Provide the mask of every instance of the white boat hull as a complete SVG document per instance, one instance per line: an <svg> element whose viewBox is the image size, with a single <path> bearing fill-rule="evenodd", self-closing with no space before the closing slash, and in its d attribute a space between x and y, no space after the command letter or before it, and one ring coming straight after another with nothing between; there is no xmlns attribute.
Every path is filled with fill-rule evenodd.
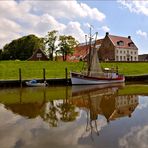
<svg viewBox="0 0 148 148"><path fill-rule="evenodd" d="M103 84L108 84L117 83L121 83L125 81L125 79L123 75L121 78L121 76L117 78L101 78L91 77L85 76L81 74L77 73L71 73L71 79L72 85L88 85Z"/></svg>

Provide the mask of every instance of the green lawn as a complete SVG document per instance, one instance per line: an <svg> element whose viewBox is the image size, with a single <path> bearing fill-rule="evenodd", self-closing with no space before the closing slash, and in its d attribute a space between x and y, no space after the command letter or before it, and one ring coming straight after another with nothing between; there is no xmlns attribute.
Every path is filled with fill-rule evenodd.
<svg viewBox="0 0 148 148"><path fill-rule="evenodd" d="M119 73L121 73L127 76L128 75L135 75L148 74L148 62L144 62L146 63L103 63L102 66L105 67L114 67L118 66L119 70Z"/></svg>
<svg viewBox="0 0 148 148"><path fill-rule="evenodd" d="M28 79L39 78L43 78L43 68L47 69L46 70L46 78L65 78L65 69L67 66L68 72L73 71L81 71L83 64L82 62L77 63L71 62L61 62L41 61L0 61L0 79L3 80L14 79L18 79L19 75L19 68L21 68L22 72L22 79ZM104 67L114 67L114 69L117 65L119 69L119 73L121 73L125 75L133 75L148 74L148 63L101 63L101 66Z"/></svg>

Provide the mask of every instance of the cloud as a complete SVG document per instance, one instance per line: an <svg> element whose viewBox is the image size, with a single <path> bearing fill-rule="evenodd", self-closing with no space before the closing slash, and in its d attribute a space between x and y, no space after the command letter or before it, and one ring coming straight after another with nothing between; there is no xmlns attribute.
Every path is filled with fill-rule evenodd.
<svg viewBox="0 0 148 148"><path fill-rule="evenodd" d="M101 29L105 32L109 32L111 30L106 26L102 26L102 28Z"/></svg>
<svg viewBox="0 0 148 148"><path fill-rule="evenodd" d="M69 148L69 147L73 148L77 147L84 148L88 148L92 147L91 145L87 145L87 143L83 145L79 144L79 142L85 140L87 137L87 142L88 142L92 143L90 136L91 131L86 132L86 116L87 116L85 111L81 111L81 115L80 113L81 118L76 118L78 119L74 122L70 122L64 123L60 122L60 124L58 127L50 128L48 125L48 121L47 123L44 121L39 117L32 119L23 118L22 116L14 114L14 113L4 108L4 107L5 106L0 104L0 134L0 144L2 148L19 147L25 148L26 147L31 148L42 147L47 148L52 145L52 148ZM99 131L107 124L105 118L100 117L98 124L98 129ZM78 125L79 122L79 127Z"/></svg>
<svg viewBox="0 0 148 148"><path fill-rule="evenodd" d="M136 34L141 36L147 38L147 33L143 31L139 30L137 32L136 30Z"/></svg>
<svg viewBox="0 0 148 148"><path fill-rule="evenodd" d="M104 20L106 16L96 8L92 8L87 5L88 4L83 3L79 3L79 2L75 0L69 1L67 3L67 0L57 1L56 0L51 2L47 1L41 2L43 1L34 1L28 2L32 7L32 11L33 9L34 13L40 12L41 13L48 13L55 17L56 18L60 18L62 17L67 18L71 20L79 17L80 18L88 18L100 21Z"/></svg>
<svg viewBox="0 0 148 148"><path fill-rule="evenodd" d="M7 43L11 42L11 40L15 39L22 36L30 34L33 34L44 37L48 31L54 30L58 30L61 33L69 34L74 36L77 40L82 41L84 38L84 32L82 29L81 22L86 22L82 20L88 19L87 20L103 21L104 20L106 16L96 8L92 8L83 2L81 3L75 0L71 1L64 0L60 1L24 1L26 0L18 1L12 0L10 1L0 1L0 15L1 19L0 26L0 48L1 48Z"/></svg>
<svg viewBox="0 0 148 148"><path fill-rule="evenodd" d="M81 28L81 24L78 22L69 22L66 27L63 31L63 33L69 35L69 34L73 36L80 41L83 42L85 38L85 34L83 30Z"/></svg>
<svg viewBox="0 0 148 148"><path fill-rule="evenodd" d="M9 19L5 18L1 18L0 27L0 48L2 47L1 45L3 45L7 43L8 43L13 39L19 38L20 36L19 32L21 32L22 28L20 25L13 21Z"/></svg>
<svg viewBox="0 0 148 148"><path fill-rule="evenodd" d="M106 16L104 14L99 11L97 10L99 9L94 8L92 9L87 5L83 3L81 3L82 9L84 10L88 17L90 17L92 19L100 21L104 20Z"/></svg>
<svg viewBox="0 0 148 148"><path fill-rule="evenodd" d="M124 7L129 9L130 12L133 12L139 14L143 14L147 16L148 16L148 1L143 1L145 0L141 1L132 1L118 0L118 2L124 6Z"/></svg>
<svg viewBox="0 0 148 148"><path fill-rule="evenodd" d="M119 146L122 148L130 148L134 147L135 148L140 148L138 147L142 148L146 148L148 144L148 140L147 142L148 136L148 127L147 125L143 127L138 126L140 127L134 127L128 132L130 133L128 133L121 138L120 138L119 142Z"/></svg>

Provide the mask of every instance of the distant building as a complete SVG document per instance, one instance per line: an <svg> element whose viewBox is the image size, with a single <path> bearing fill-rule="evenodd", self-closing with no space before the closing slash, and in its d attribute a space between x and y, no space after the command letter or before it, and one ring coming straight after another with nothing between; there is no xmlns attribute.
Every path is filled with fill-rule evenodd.
<svg viewBox="0 0 148 148"><path fill-rule="evenodd" d="M139 61L148 61L148 54L143 54L141 55L138 56Z"/></svg>
<svg viewBox="0 0 148 148"><path fill-rule="evenodd" d="M47 56L41 49L37 49L33 54L28 60L31 61L48 61L49 60Z"/></svg>
<svg viewBox="0 0 148 148"><path fill-rule="evenodd" d="M67 57L68 61L76 61L85 60L87 56L89 51L90 45L89 45L85 43L83 43L79 44L76 48L75 46L74 52L72 56L68 56L68 59ZM96 41L96 43L95 48L98 49L100 48L102 41L102 39L100 39ZM93 44L92 45L93 47Z"/></svg>
<svg viewBox="0 0 148 148"><path fill-rule="evenodd" d="M117 36L111 35L110 36L108 32L107 31L105 38L103 40L101 45L99 49L99 59L103 61L138 61L138 49L132 40L130 36L126 37Z"/></svg>
<svg viewBox="0 0 148 148"><path fill-rule="evenodd" d="M99 60L104 61L138 61L138 49L132 40L130 36L126 37L117 36L111 35L107 32L105 37L104 39L100 39L96 41L95 49L99 51L98 52ZM77 60L85 59L88 54L89 50L89 45L83 44L79 44L75 49L74 53L73 55L68 57L68 60L72 61L75 60L79 61Z"/></svg>

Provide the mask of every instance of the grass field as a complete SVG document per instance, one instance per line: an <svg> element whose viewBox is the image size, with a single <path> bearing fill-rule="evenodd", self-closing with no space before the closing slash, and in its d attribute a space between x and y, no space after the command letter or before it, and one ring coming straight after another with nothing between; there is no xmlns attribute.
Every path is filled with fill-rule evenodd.
<svg viewBox="0 0 148 148"><path fill-rule="evenodd" d="M19 75L19 68L21 68L22 74L22 79L28 79L39 78L43 78L43 68L47 69L46 70L46 78L65 78L65 68L69 69L68 70L68 74L71 71L81 71L83 64L82 62L77 63L71 62L63 62L39 61L0 61L0 78L1 80L18 79ZM119 73L121 73L127 76L128 75L133 75L148 74L148 63L101 63L102 68L107 67L114 67L114 69L117 65L119 69Z"/></svg>

